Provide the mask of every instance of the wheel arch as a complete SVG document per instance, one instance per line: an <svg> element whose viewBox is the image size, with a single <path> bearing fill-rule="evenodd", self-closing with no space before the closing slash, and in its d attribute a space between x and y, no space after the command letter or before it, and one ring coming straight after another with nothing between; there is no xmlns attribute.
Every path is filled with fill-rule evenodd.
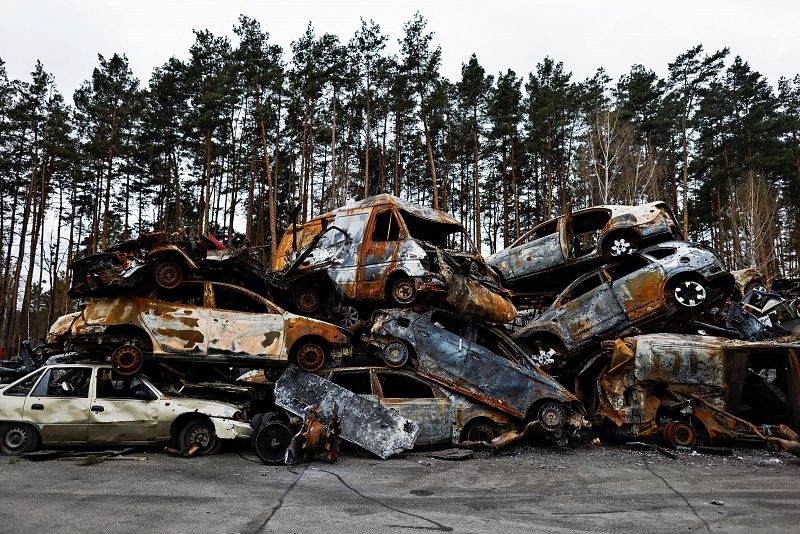
<svg viewBox="0 0 800 534"><path fill-rule="evenodd" d="M177 443L181 430L190 422L196 420L203 421L207 421L213 428L214 426L213 422L208 415L198 412L187 412L178 416L170 425L170 436L174 443Z"/></svg>

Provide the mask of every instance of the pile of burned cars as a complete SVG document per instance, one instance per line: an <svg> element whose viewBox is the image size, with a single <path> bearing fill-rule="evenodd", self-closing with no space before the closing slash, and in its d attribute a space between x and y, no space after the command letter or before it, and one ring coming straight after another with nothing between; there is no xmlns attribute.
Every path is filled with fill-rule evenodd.
<svg viewBox="0 0 800 534"><path fill-rule="evenodd" d="M638 206L599 206L568 213L534 227L506 249L485 260L459 221L445 213L384 194L360 200L287 228L267 269L262 248L229 249L213 237L153 232L73 262L70 296L78 301L78 311L59 317L49 330L46 352L29 344L26 363L0 394L0 443L6 453L27 452L42 444L173 442L184 455L215 453L224 439L249 437L257 455L267 464L291 463L321 455L335 461L343 439L384 459L412 447L457 446L495 450L531 435L562 444L594 424L594 431L627 438L659 438L676 447L729 438L774 441L793 453L800 412L796 341L774 339L800 333L796 287L787 282L783 294L767 292L763 277L754 269L731 273L713 248L684 240L669 208L662 201ZM64 411L88 423L87 436L62 438L47 417L63 418ZM180 410L195 406L192 419Z"/></svg>

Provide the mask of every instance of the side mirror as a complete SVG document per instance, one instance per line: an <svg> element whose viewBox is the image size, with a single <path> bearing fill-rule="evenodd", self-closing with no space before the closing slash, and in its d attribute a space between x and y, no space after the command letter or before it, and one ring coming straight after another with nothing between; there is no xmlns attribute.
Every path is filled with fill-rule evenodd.
<svg viewBox="0 0 800 534"><path fill-rule="evenodd" d="M147 388L143 388L135 391L134 396L137 400L152 401L157 400L157 396L153 392Z"/></svg>

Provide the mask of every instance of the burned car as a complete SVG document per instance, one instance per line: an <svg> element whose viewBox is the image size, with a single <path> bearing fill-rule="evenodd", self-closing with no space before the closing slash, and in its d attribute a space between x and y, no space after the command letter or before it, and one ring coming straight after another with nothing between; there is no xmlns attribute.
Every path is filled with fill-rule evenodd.
<svg viewBox="0 0 800 534"><path fill-rule="evenodd" d="M489 441L517 427L517 422L507 414L474 401L407 370L389 369L381 367L357 367L332 370L323 374L330 381L354 393L375 400L385 407L395 410L408 419L420 424L415 446L446 445L457 445L464 441Z"/></svg>
<svg viewBox="0 0 800 534"><path fill-rule="evenodd" d="M611 432L628 437L661 436L670 445L693 446L697 440L761 440L772 434L774 426L785 425L795 430L800 428L800 344L745 342L710 336L667 334L648 334L603 343L603 349L578 377L576 392L596 416L598 423L606 423Z"/></svg>
<svg viewBox="0 0 800 534"><path fill-rule="evenodd" d="M523 421L538 420L546 432L560 432L563 426L579 427L582 419L583 408L574 396L534 364L530 358L499 329L441 309L395 309L375 311L369 343L381 351L382 358L389 367L398 368L408 365L419 375L460 394L480 402Z"/></svg>
<svg viewBox="0 0 800 534"><path fill-rule="evenodd" d="M363 312L373 306L388 303L406 307L428 297L433 297L459 311L485 320L502 323L512 321L516 312L498 278L475 248L461 223L444 212L413 204L387 193L352 203L315 218L301 226L290 226L285 233L273 262L273 277L283 280L275 285L285 287L299 313L319 314L322 308L347 306L347 314Z"/></svg>
<svg viewBox="0 0 800 534"><path fill-rule="evenodd" d="M486 262L501 275L504 285L517 289L535 289L534 282L543 281L553 291L559 291L577 277L613 258L629 254L635 250L661 241L682 239L682 234L667 204L662 201L638 206L624 206L618 205L598 206L571 212L538 225L523 235L507 248L489 257Z"/></svg>
<svg viewBox="0 0 800 534"><path fill-rule="evenodd" d="M735 289L732 298L739 300L743 299L750 291L754 290L763 292L768 290L766 288L766 283L761 272L754 268L740 269L742 270L731 271L735 281Z"/></svg>
<svg viewBox="0 0 800 534"><path fill-rule="evenodd" d="M137 239L123 242L108 248L106 251L76 259L70 266L72 273L72 283L68 293L71 298L103 297L137 289L154 284L167 289L173 289L185 279L209 279L243 285L267 297L271 289L265 278L265 267L258 258L259 248L230 249L210 235L202 236L191 236L182 231L169 234L161 231L141 234Z"/></svg>
<svg viewBox="0 0 800 534"><path fill-rule="evenodd" d="M733 277L725 268L723 262L713 250L702 245L679 241L670 241L651 246L634 253L620 261L580 277L563 291L549 308L526 326L514 333L512 337L525 348L538 364L547 369L564 371L570 361L579 359L585 349L595 346L599 341L622 335L635 329L651 329L664 326L667 321L681 315L694 316L716 303L725 302L732 289Z"/></svg>
<svg viewBox="0 0 800 534"><path fill-rule="evenodd" d="M120 376L106 364L47 365L6 386L0 386L0 450L6 454L20 454L34 451L41 446L69 446L91 444L144 445L172 441L186 454L212 454L220 450L223 440L250 437L251 429L239 407L225 403L164 394L142 375Z"/></svg>
<svg viewBox="0 0 800 534"><path fill-rule="evenodd" d="M291 361L305 369L315 371L326 365L339 365L349 359L351 351L349 332L337 326L286 312L257 294L237 286L221 283L187 281L172 289L157 288L144 294L120 296L104 299L89 299L81 311L60 317L50 328L47 341L54 351L73 350L95 358L110 358L115 371L126 374L138 373L145 359L235 364L254 367L283 365Z"/></svg>

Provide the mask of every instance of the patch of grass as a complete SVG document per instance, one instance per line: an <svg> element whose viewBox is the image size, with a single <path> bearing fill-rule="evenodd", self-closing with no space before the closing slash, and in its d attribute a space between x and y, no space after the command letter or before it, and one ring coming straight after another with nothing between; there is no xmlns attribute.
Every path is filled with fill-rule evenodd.
<svg viewBox="0 0 800 534"><path fill-rule="evenodd" d="M88 455L82 460L77 465L88 466L99 464L104 462L104 458L94 455Z"/></svg>
<svg viewBox="0 0 800 534"><path fill-rule="evenodd" d="M7 463L10 464L14 464L18 462L19 460L19 458L11 457L12 458L8 458Z"/></svg>

